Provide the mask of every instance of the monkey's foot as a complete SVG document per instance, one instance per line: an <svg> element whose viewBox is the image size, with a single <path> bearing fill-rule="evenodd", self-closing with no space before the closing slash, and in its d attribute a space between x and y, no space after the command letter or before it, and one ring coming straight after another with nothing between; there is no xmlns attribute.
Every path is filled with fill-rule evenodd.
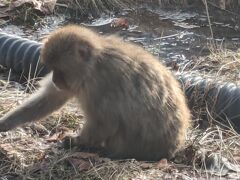
<svg viewBox="0 0 240 180"><path fill-rule="evenodd" d="M70 135L66 136L65 136L62 142L62 145L64 149L70 149L76 147L78 147L79 146L78 141L78 137Z"/></svg>
<svg viewBox="0 0 240 180"><path fill-rule="evenodd" d="M6 118L2 118L0 121L0 132L6 132L16 127L14 125L13 122L12 124L10 120L9 122L4 119Z"/></svg>
<svg viewBox="0 0 240 180"><path fill-rule="evenodd" d="M63 140L63 141L62 145L64 149L73 149L71 148L76 149L81 151L90 152L103 152L105 151L104 148L100 147L96 147L88 145L82 141L80 140L83 139L79 136L66 136Z"/></svg>

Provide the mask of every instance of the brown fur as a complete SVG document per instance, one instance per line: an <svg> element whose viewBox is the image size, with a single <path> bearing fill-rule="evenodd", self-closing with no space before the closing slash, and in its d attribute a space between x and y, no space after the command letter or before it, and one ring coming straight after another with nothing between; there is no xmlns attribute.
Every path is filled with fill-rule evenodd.
<svg viewBox="0 0 240 180"><path fill-rule="evenodd" d="M185 139L185 135L190 122L190 114L186 104L184 96L178 83L167 69L154 57L142 48L132 44L124 42L116 37L103 37L85 28L77 26L66 26L52 33L44 45L41 54L41 59L44 64L54 72L46 78L46 82L42 90L16 110L12 111L0 120L0 130L4 131L15 127L20 124L30 121L36 120L44 117L61 106L71 97L76 97L81 105L85 114L87 120L79 136L72 139L73 145L96 147L102 146L110 152L112 157L117 158L135 158L141 160L157 160L161 158L169 158L173 156L178 149L182 147Z"/></svg>

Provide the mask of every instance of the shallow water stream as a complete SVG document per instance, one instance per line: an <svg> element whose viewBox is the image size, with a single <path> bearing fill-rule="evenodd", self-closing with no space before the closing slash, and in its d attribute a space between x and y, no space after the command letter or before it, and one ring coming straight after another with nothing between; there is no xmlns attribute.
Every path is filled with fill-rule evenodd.
<svg viewBox="0 0 240 180"><path fill-rule="evenodd" d="M192 60L194 56L203 56L209 54L209 44L215 43L224 48L227 48L235 50L240 47L240 30L239 25L232 21L227 22L215 20L212 20L212 26L214 38L214 41L209 41L211 36L208 19L205 13L198 10L168 10L156 9L148 7L146 8L138 8L134 10L125 10L116 17L123 17L128 20L130 25L128 30L120 30L116 32L110 28L102 28L111 21L114 17L105 15L98 19L91 20L84 22L89 25L93 25L97 31L104 33L117 33L125 39L131 41L133 41L143 46L151 52L159 57L167 63L174 61L180 65L182 65ZM35 40L40 40L42 36L49 34L53 30L62 25L69 23L69 21L63 16L51 16L45 18L42 25L34 28L27 28L23 26L7 25L3 26L0 30L11 34L15 34L19 36Z"/></svg>

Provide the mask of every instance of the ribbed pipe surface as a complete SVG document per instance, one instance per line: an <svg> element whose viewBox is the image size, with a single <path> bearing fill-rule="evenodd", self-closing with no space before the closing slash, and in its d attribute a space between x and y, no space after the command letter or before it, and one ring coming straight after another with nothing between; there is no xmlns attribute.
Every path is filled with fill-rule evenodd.
<svg viewBox="0 0 240 180"><path fill-rule="evenodd" d="M0 33L0 64L8 69L10 69L14 72L29 78L40 77L45 75L49 72L46 68L39 64L39 56L41 45L41 43L40 43L16 36L10 35L4 33Z"/></svg>
<svg viewBox="0 0 240 180"><path fill-rule="evenodd" d="M211 80L212 79L205 79L199 76L187 74L186 72L181 74L176 74L177 79L181 84L187 98L189 106L193 114L198 114L202 119L206 119L215 121L214 123L224 124L228 126L230 125L240 134L240 87L233 83L224 82Z"/></svg>

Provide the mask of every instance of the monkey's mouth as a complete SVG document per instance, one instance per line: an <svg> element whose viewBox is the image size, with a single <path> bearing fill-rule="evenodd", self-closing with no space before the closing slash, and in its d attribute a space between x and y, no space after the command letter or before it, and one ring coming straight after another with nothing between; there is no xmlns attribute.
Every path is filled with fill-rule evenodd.
<svg viewBox="0 0 240 180"><path fill-rule="evenodd" d="M54 85L56 88L57 89L60 91L64 90L68 90L69 88L64 79L55 79L53 78L52 80Z"/></svg>
<svg viewBox="0 0 240 180"><path fill-rule="evenodd" d="M64 90L55 84L57 83L52 82L57 91L62 91Z"/></svg>

